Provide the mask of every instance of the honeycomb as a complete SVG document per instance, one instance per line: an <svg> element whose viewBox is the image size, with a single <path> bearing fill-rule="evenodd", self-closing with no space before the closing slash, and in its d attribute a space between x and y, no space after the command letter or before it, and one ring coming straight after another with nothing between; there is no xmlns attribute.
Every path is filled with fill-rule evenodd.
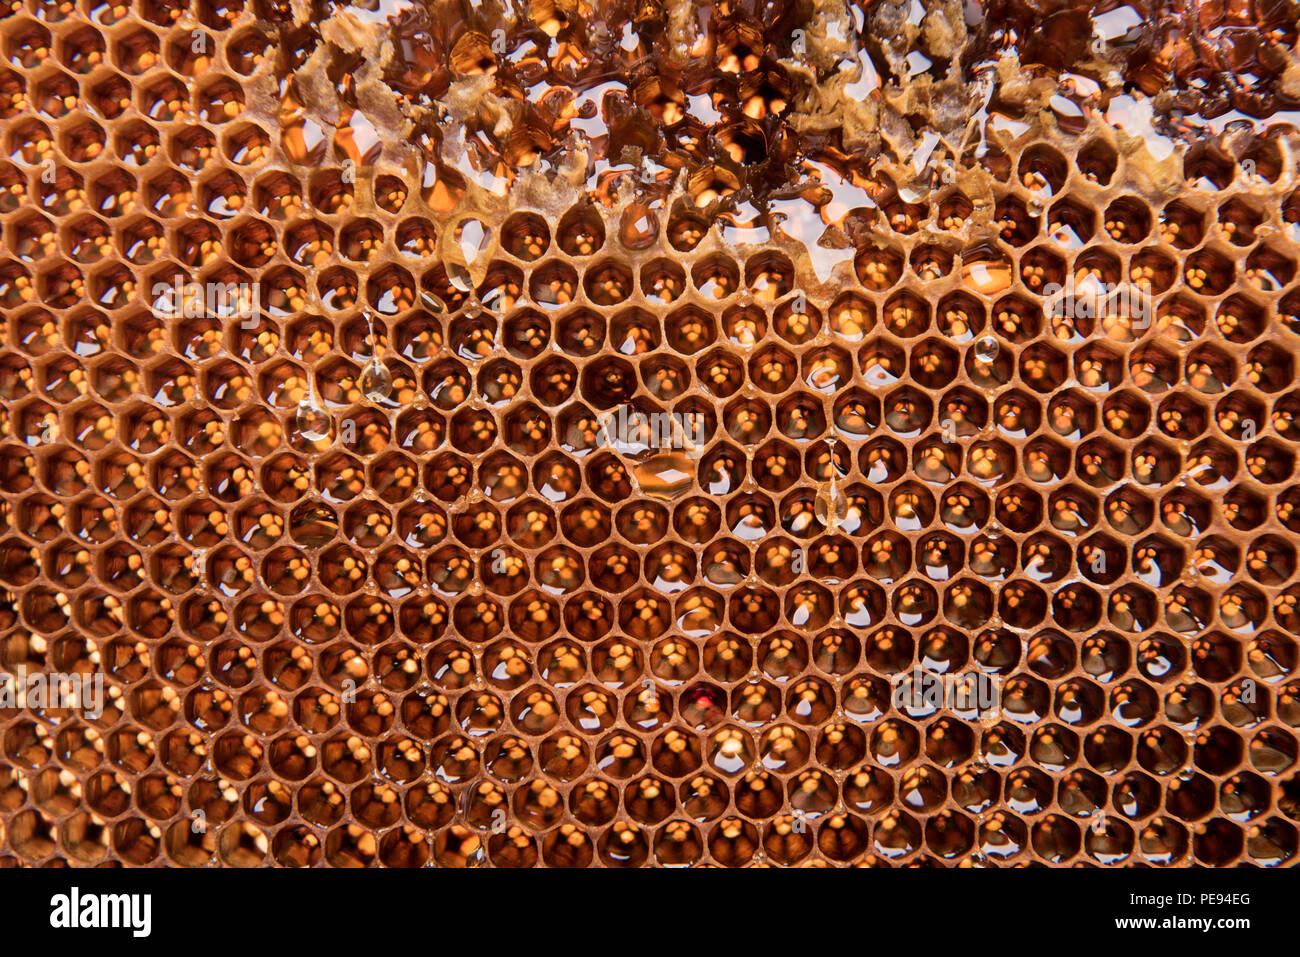
<svg viewBox="0 0 1300 957"><path fill-rule="evenodd" d="M7 866L1267 866L1294 863L1298 837L1300 422L1295 103L1300 91L1293 6L1154 6L844 2L283 3L267 0L4 0L0 23L0 319L0 669L0 851ZM941 677L992 683L992 701L910 693Z"/></svg>

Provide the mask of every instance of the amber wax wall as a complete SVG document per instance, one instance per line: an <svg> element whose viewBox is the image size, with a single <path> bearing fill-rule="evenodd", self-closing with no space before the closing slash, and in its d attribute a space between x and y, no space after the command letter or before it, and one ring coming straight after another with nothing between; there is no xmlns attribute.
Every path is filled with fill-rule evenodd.
<svg viewBox="0 0 1300 957"><path fill-rule="evenodd" d="M203 867L1268 866L1294 863L1298 847L1300 334L1300 82L1295 3L877 0L638 1L0 0L0 863Z"/></svg>

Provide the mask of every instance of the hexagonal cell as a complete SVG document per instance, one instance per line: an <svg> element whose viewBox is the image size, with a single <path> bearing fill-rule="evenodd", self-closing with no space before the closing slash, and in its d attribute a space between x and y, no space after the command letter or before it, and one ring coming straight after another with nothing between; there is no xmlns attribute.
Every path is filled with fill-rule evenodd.
<svg viewBox="0 0 1300 957"><path fill-rule="evenodd" d="M45 216L33 210L19 215L9 222L7 244L18 257L28 262L34 262L52 254L56 246L56 235L54 223Z"/></svg>
<svg viewBox="0 0 1300 957"><path fill-rule="evenodd" d="M1128 372L1131 379L1137 387L1149 393L1157 394L1173 387L1178 380L1178 358L1168 350L1155 343L1148 343L1133 351L1130 355Z"/></svg>
<svg viewBox="0 0 1300 957"><path fill-rule="evenodd" d="M233 163L240 166L252 166L259 165L269 157L270 149L270 141L266 132L256 125L248 123L242 123L226 129L222 134L223 153Z"/></svg>
<svg viewBox="0 0 1300 957"><path fill-rule="evenodd" d="M891 229L900 234L907 235L915 233L928 214L927 205L907 202L893 191L880 200L879 205Z"/></svg>
<svg viewBox="0 0 1300 957"><path fill-rule="evenodd" d="M952 270L954 262L954 253L952 249L939 244L925 244L914 249L910 258L910 264L917 277L925 281L933 281L949 274Z"/></svg>
<svg viewBox="0 0 1300 957"><path fill-rule="evenodd" d="M58 142L61 153L73 162L86 163L99 158L107 141L107 136L102 126L90 119L82 119L65 124L60 132Z"/></svg>
<svg viewBox="0 0 1300 957"><path fill-rule="evenodd" d="M5 43L6 56L13 65L26 69L32 69L40 65L50 55L52 43L49 29L34 21L25 19L18 21L8 28Z"/></svg>
<svg viewBox="0 0 1300 957"><path fill-rule="evenodd" d="M545 254L551 242L551 231L545 220L535 213L516 213L508 218L501 228L502 246L512 255L525 262L535 261Z"/></svg>
<svg viewBox="0 0 1300 957"><path fill-rule="evenodd" d="M939 205L937 213L937 221L947 229L954 230L960 230L965 224L974 210L974 205L967 196L959 191L955 190L945 197Z"/></svg>
<svg viewBox="0 0 1300 957"><path fill-rule="evenodd" d="M99 261L111 252L111 230L103 221L93 217L85 216L74 220L66 224L62 231L62 245L67 255L78 263L89 264Z"/></svg>
<svg viewBox="0 0 1300 957"><path fill-rule="evenodd" d="M1019 179L1023 186L1042 200L1061 191L1069 172L1069 163L1062 154L1052 147L1045 144L1035 144L1022 151L1018 166Z"/></svg>
<svg viewBox="0 0 1300 957"><path fill-rule="evenodd" d="M1020 256L1020 277L1026 288L1035 293L1043 294L1045 287L1055 286L1059 288L1064 286L1066 279L1066 261L1050 246L1043 245L1034 248Z"/></svg>
<svg viewBox="0 0 1300 957"><path fill-rule="evenodd" d="M875 291L883 291L897 283L902 274L904 261L900 252L895 249L886 247L864 249L854 260L854 268L859 281L867 289Z"/></svg>
<svg viewBox="0 0 1300 957"><path fill-rule="evenodd" d="M72 169L62 166L55 166L52 177L42 176L35 198L39 206L53 216L63 216L75 211L85 204L86 196L83 177Z"/></svg>
<svg viewBox="0 0 1300 957"><path fill-rule="evenodd" d="M60 34L56 42L56 54L65 67L75 74L82 75L89 74L104 62L106 50L106 40L101 32L89 26L83 26Z"/></svg>
<svg viewBox="0 0 1300 957"><path fill-rule="evenodd" d="M1264 220L1264 213L1242 198L1234 198L1221 205L1218 210L1219 229L1232 244L1239 246L1251 246L1256 240L1256 231Z"/></svg>
<svg viewBox="0 0 1300 957"><path fill-rule="evenodd" d="M1295 369L1295 361L1293 355L1271 342L1265 342L1252 348L1247 358L1244 370L1247 379L1258 388L1269 393L1281 391L1294 381Z"/></svg>
<svg viewBox="0 0 1300 957"><path fill-rule="evenodd" d="M163 59L173 71L184 76L193 77L207 73L212 65L211 52L215 50L217 44L206 31L196 30L188 34L175 37L167 42Z"/></svg>
<svg viewBox="0 0 1300 957"><path fill-rule="evenodd" d="M1006 196L998 200L995 209L995 221L999 229L999 235L1002 240L1016 247L1023 246L1037 237L1039 230L1039 221L1037 216L1032 214L1024 202L1015 196Z"/></svg>
<svg viewBox="0 0 1300 957"><path fill-rule="evenodd" d="M1263 292L1272 292L1279 291L1285 287L1294 279L1296 272L1296 264L1295 259L1265 244L1261 244L1254 249L1246 261L1243 276L1244 280L1255 288Z"/></svg>
<svg viewBox="0 0 1300 957"><path fill-rule="evenodd" d="M225 77L205 83L194 94L194 108L200 120L215 125L229 122L238 118L244 110L244 95L240 86L232 80Z"/></svg>
<svg viewBox="0 0 1300 957"><path fill-rule="evenodd" d="M560 219L556 232L557 240L561 249L566 255L574 257L592 255L605 244L605 228L601 218L592 207L579 207L570 208Z"/></svg>
<svg viewBox="0 0 1300 957"><path fill-rule="evenodd" d="M1188 150L1184 157L1183 168L1184 177L1190 188L1210 192L1220 192L1226 189L1233 180L1235 173L1236 165L1232 158L1216 146L1208 143L1199 143Z"/></svg>
<svg viewBox="0 0 1300 957"><path fill-rule="evenodd" d="M30 118L12 124L6 143L11 158L33 166L56 160L54 145L54 138L45 124Z"/></svg>
<svg viewBox="0 0 1300 957"><path fill-rule="evenodd" d="M1117 170L1118 158L1114 148L1103 140L1094 140L1081 147L1075 159L1075 164L1086 179L1101 186L1108 186Z"/></svg>
<svg viewBox="0 0 1300 957"><path fill-rule="evenodd" d="M32 92L33 104L40 113L52 119L58 119L72 111L77 106L80 96L80 88L78 82L71 76L62 72L55 72L37 82ZM21 88L23 80L17 73L6 73L4 85L8 95L13 96L12 91Z"/></svg>
<svg viewBox="0 0 1300 957"><path fill-rule="evenodd" d="M110 120L117 120L131 106L131 83L125 78L114 72L82 91L86 99L101 115Z"/></svg>
<svg viewBox="0 0 1300 957"><path fill-rule="evenodd" d="M922 299L909 290L902 290L891 295L882 308L882 324L893 334L901 338L912 338L927 332L930 322L930 306Z"/></svg>

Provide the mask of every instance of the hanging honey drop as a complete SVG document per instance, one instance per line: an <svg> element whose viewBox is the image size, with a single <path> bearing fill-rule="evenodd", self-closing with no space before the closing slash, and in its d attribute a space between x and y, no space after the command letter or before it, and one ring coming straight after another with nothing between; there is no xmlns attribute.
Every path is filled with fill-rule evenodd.
<svg viewBox="0 0 1300 957"><path fill-rule="evenodd" d="M825 527L828 533L836 532L848 518L849 508L849 501L840 484L832 464L830 478L819 490L814 503L815 514Z"/></svg>
<svg viewBox="0 0 1300 957"><path fill-rule="evenodd" d="M360 373L358 380L358 385L365 397L372 402L379 403L388 399L391 393L393 383L391 373L383 361L376 356L370 359Z"/></svg>
<svg viewBox="0 0 1300 957"><path fill-rule="evenodd" d="M374 326L373 317L367 312L368 340L372 354L370 359L363 368L358 378L358 385L365 397L372 402L380 403L388 399L391 393L393 382L391 372L378 355L379 348Z"/></svg>
<svg viewBox="0 0 1300 957"><path fill-rule="evenodd" d="M988 364L992 363L996 358L1000 350L999 342L993 335L986 335L977 340L975 347L975 356L977 360L983 363Z"/></svg>
<svg viewBox="0 0 1300 957"><path fill-rule="evenodd" d="M449 281L454 288L461 292L471 292L474 288L473 278L468 268L460 263L446 263L446 270Z"/></svg>
<svg viewBox="0 0 1300 957"><path fill-rule="evenodd" d="M295 425L302 437L311 443L327 439L333 426L331 417L312 390L298 404L295 417Z"/></svg>

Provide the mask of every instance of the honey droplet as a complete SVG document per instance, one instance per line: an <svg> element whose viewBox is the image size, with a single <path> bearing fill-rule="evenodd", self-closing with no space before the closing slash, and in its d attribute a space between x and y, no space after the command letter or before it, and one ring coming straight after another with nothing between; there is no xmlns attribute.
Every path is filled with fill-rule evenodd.
<svg viewBox="0 0 1300 957"><path fill-rule="evenodd" d="M358 380L358 384L363 394L372 402L379 403L388 399L391 393L393 383L391 373L383 361L376 356L371 358L361 372Z"/></svg>
<svg viewBox="0 0 1300 957"><path fill-rule="evenodd" d="M1000 350L1000 346L998 341L993 335L987 335L977 340L975 347L975 356L978 361L985 363L990 363L995 360Z"/></svg>
<svg viewBox="0 0 1300 957"><path fill-rule="evenodd" d="M321 405L312 391L298 403L295 418L295 424L302 437L311 442L321 441L330 435L333 423L328 411Z"/></svg>
<svg viewBox="0 0 1300 957"><path fill-rule="evenodd" d="M468 268L461 264L448 262L446 266L448 280L455 289L461 292L471 292L474 288L473 278Z"/></svg>
<svg viewBox="0 0 1300 957"><path fill-rule="evenodd" d="M815 499L814 508L816 516L824 525L828 533L833 533L847 520L849 509L848 498L840 487L836 476L832 475L829 481L821 486Z"/></svg>
<svg viewBox="0 0 1300 957"><path fill-rule="evenodd" d="M634 467L634 476L641 490L650 497L665 500L671 500L679 497L691 488L694 477L694 466L691 459L681 452L663 452L646 457Z"/></svg>

